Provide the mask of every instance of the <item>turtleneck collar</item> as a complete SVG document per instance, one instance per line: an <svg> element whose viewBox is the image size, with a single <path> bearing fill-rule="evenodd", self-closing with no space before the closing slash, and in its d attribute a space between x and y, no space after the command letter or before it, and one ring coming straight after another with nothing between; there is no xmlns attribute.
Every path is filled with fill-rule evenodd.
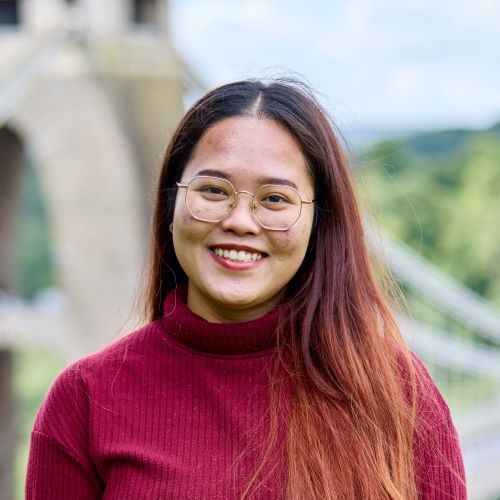
<svg viewBox="0 0 500 500"><path fill-rule="evenodd" d="M180 287L169 292L164 302L162 323L166 333L176 341L192 349L206 353L226 355L237 355L254 353L270 349L276 345L276 329L278 321L280 307L275 308L260 318L246 322L232 323L211 323L191 311L186 305L187 293L187 287Z"/></svg>

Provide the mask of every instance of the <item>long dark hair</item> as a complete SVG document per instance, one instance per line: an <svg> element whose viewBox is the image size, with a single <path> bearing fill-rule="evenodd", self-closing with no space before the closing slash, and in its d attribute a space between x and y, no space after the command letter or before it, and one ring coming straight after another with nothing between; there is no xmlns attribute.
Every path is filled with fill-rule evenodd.
<svg viewBox="0 0 500 500"><path fill-rule="evenodd" d="M177 127L166 151L160 174L153 223L150 270L146 302L148 319L162 317L162 303L168 291L187 280L174 252L169 226L173 219L174 201L172 193L195 146L204 132L217 121L230 117L249 116L272 119L287 128L301 146L315 187L316 215L308 252L299 270L288 286L284 306L288 311L279 329L277 361L289 376L292 389L286 445L286 499L416 499L412 446L414 427L414 377L408 353L386 301L373 277L366 248L362 222L346 158L327 114L307 87L296 82L277 80L267 83L251 80L227 84L210 92L193 105ZM402 366L409 382L403 388L400 379Z"/></svg>

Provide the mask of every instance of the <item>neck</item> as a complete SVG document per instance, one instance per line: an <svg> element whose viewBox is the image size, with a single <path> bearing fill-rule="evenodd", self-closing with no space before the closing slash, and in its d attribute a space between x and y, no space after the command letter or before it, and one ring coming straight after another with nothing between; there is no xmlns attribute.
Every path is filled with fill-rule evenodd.
<svg viewBox="0 0 500 500"><path fill-rule="evenodd" d="M275 308L282 296L282 293L267 301L257 304L246 304L239 307L237 304L229 308L226 304L220 304L214 301L208 302L205 300L201 300L197 293L193 293L192 287L188 286L187 297L187 306L192 312L209 322L214 323L234 323L252 321L257 319L263 316Z"/></svg>
<svg viewBox="0 0 500 500"><path fill-rule="evenodd" d="M279 320L281 310L279 306L254 320L242 321L238 323L225 321L211 321L204 318L190 308L187 304L187 291L185 287L170 291L165 299L163 310L164 315L160 322L165 332L173 341L181 343L190 348L199 351L219 355L245 355L272 350L276 343Z"/></svg>

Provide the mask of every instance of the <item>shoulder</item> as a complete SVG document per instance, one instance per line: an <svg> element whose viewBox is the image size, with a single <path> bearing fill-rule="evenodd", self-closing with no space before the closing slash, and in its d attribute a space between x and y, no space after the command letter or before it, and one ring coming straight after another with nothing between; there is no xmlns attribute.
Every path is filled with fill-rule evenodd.
<svg viewBox="0 0 500 500"><path fill-rule="evenodd" d="M415 474L419 498L451 498L461 500L467 498L464 465L458 435L450 413L449 407L424 364L413 352L411 357L416 379L416 423L413 447L414 451Z"/></svg>
<svg viewBox="0 0 500 500"><path fill-rule="evenodd" d="M153 322L140 328L93 353L78 360L67 367L58 378L68 378L74 380L79 380L80 384L89 385L96 383L102 384L110 374L116 373L116 369L122 367L127 364L140 365L146 365L148 360L156 355L161 348L161 336L158 331L157 325Z"/></svg>
<svg viewBox="0 0 500 500"><path fill-rule="evenodd" d="M451 416L449 407L428 369L419 357L415 353L411 352L411 358L415 374L416 394L416 403L417 415L421 425L430 426L444 424L451 421Z"/></svg>
<svg viewBox="0 0 500 500"><path fill-rule="evenodd" d="M90 396L94 397L99 390L104 390L112 381L120 369L128 364L139 365L146 365L150 354L159 348L161 342L154 323L150 323L103 348L70 364L59 374L50 387L43 401L35 421L34 430L49 434L49 429L53 432L59 429L64 430L70 423L74 429L76 421L83 422L88 413L89 401Z"/></svg>
<svg viewBox="0 0 500 500"><path fill-rule="evenodd" d="M415 409L417 420L417 424L424 425L431 425L438 424L451 418L449 408L447 404L428 369L422 361L415 353L410 351L402 352L400 351L397 356L397 366L403 389L410 405Z"/></svg>

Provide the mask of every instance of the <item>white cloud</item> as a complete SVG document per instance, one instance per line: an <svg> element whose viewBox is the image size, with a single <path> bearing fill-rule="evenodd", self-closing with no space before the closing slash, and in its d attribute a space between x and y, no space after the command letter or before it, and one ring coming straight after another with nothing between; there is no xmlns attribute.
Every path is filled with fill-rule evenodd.
<svg viewBox="0 0 500 500"><path fill-rule="evenodd" d="M206 81L217 83L226 79L266 73L266 67L289 68L303 74L333 102L341 102L345 108L352 109L360 120L408 121L425 120L425 116L460 117L470 121L472 117L500 115L498 90L500 86L500 70L497 52L500 45L500 6L497 0L443 0L439 2L432 0L381 0L377 2L366 0L347 0L336 2L325 0L311 0L307 2L276 0L172 0L173 34L177 44L202 74Z"/></svg>
<svg viewBox="0 0 500 500"><path fill-rule="evenodd" d="M472 1L462 0L456 3L454 9L450 9L450 15L453 20L459 24L464 24L468 25L473 24L476 28L487 29L493 29L496 33L500 28L500 10L498 0L476 0Z"/></svg>
<svg viewBox="0 0 500 500"><path fill-rule="evenodd" d="M176 21L173 28L177 35L183 38L188 37L193 42L208 42L207 37L225 37L224 27L231 27L231 32L239 30L242 37L249 34L258 35L263 35L270 39L279 39L283 37L296 37L302 34L304 24L303 19L290 11L278 9L274 2L263 0L249 0L238 2L227 0L215 0L204 2L180 2L173 5L174 14ZM239 42L229 37L225 43Z"/></svg>
<svg viewBox="0 0 500 500"><path fill-rule="evenodd" d="M387 94L392 100L402 102L407 102L408 100L416 98L423 94L428 84L428 78L423 68L415 66L401 66L392 71L388 76L386 90L387 88Z"/></svg>

